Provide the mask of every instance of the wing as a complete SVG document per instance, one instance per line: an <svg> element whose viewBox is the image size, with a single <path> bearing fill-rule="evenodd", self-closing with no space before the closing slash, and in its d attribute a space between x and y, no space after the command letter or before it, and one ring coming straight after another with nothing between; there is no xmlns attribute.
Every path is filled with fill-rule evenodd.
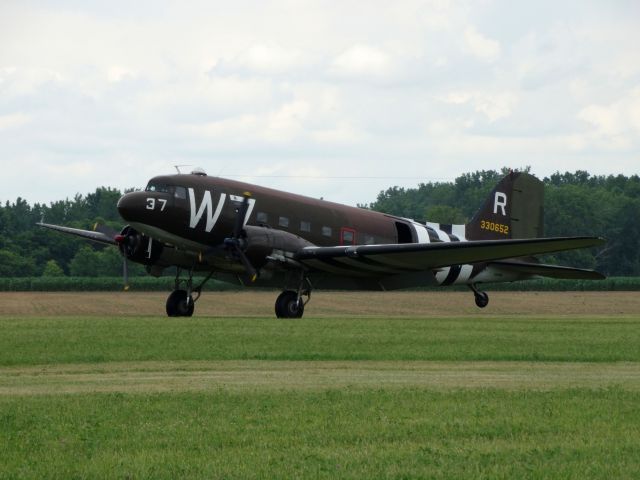
<svg viewBox="0 0 640 480"><path fill-rule="evenodd" d="M117 245L117 243L114 237L103 232L97 231L84 230L39 222L37 225L46 228L82 237L96 242L108 244Z"/></svg>
<svg viewBox="0 0 640 480"><path fill-rule="evenodd" d="M319 247L305 247L294 256L295 260L317 270L356 276L388 275L416 271L435 270L448 266L486 262L575 249L594 247L604 244L604 239L593 237L559 237L553 238L443 242L424 244L403 244Z"/></svg>

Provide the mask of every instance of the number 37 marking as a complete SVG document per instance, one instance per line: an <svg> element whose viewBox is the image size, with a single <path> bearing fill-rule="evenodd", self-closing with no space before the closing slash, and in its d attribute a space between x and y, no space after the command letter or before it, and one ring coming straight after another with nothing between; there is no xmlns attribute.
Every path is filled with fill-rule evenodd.
<svg viewBox="0 0 640 480"><path fill-rule="evenodd" d="M154 198L148 198L147 197L146 202L147 200L146 209L150 210L154 210L156 207L156 199ZM158 203L162 204L160 205L160 211L164 211L165 207L166 207L167 201L166 199L157 199Z"/></svg>

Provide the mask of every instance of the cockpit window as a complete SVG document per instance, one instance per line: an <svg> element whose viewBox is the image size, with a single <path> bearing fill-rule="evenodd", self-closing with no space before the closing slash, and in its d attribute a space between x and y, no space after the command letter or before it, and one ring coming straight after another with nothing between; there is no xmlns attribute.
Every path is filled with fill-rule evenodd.
<svg viewBox="0 0 640 480"><path fill-rule="evenodd" d="M177 186L176 185L174 193L174 197L178 199L185 199L187 198L186 189L185 187Z"/></svg>
<svg viewBox="0 0 640 480"><path fill-rule="evenodd" d="M147 186L145 190L146 191L154 192L169 193L171 188L167 185L158 183L150 182Z"/></svg>

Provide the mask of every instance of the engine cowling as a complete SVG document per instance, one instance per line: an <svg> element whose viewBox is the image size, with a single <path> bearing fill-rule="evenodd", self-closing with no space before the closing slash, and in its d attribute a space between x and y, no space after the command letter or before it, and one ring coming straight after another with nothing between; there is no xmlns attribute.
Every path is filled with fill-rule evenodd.
<svg viewBox="0 0 640 480"><path fill-rule="evenodd" d="M120 234L116 239L119 248L123 256L132 261L146 265L152 265L156 263L161 256L164 248L162 243L147 236L139 232L127 224L122 230Z"/></svg>

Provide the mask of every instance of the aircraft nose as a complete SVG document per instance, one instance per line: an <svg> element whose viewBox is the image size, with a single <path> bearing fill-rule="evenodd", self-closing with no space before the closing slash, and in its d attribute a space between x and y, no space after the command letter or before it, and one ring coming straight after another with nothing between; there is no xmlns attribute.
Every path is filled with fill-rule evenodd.
<svg viewBox="0 0 640 480"><path fill-rule="evenodd" d="M131 192L122 196L117 203L117 208L120 215L125 221L134 221L139 219L141 214L145 208L145 197L144 192Z"/></svg>

